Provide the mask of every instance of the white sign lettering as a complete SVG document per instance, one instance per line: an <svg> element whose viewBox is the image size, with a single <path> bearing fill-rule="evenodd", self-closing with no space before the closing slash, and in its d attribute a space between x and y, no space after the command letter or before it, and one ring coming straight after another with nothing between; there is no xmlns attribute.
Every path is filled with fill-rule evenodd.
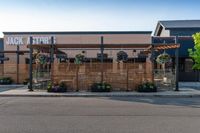
<svg viewBox="0 0 200 133"><path fill-rule="evenodd" d="M13 36L11 37L7 37L5 41L7 45L21 45L30 44L30 37L15 36L15 37ZM50 44L52 43L51 41L51 37L53 36L48 36L40 37L42 36L36 37L34 37L36 36L32 37L34 46L35 45L44 44ZM53 38L53 44L57 43L56 42L56 38L54 36Z"/></svg>
<svg viewBox="0 0 200 133"><path fill-rule="evenodd" d="M23 45L24 44L23 41L23 37L8 37L6 41L6 44L11 45Z"/></svg>
<svg viewBox="0 0 200 133"><path fill-rule="evenodd" d="M33 37L33 44L51 44L51 37Z"/></svg>

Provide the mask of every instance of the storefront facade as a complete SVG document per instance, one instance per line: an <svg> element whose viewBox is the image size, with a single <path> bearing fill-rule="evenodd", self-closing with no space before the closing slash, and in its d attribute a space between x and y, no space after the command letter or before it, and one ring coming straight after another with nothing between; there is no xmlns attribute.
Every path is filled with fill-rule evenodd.
<svg viewBox="0 0 200 133"><path fill-rule="evenodd" d="M135 86L143 81L147 80L152 81L152 68L150 58L148 58L148 53L147 55L143 54L147 48L151 45L151 32L147 31L141 32L4 32L4 57L10 58L6 62L5 60L3 65L4 69L3 75L12 77L15 83L22 83L24 79L29 78L29 70L30 46L31 42L35 49L39 50L42 53L46 53L46 55L50 55L50 49L48 46L54 45L55 47L53 55L53 64L51 63L45 66L44 65L40 71L46 69L45 72L50 72L46 77L51 76L51 80L58 82L62 80L68 82L70 78L70 83L71 88L82 88L85 90L94 82L98 82L100 79L100 66L101 60L98 56L101 55L101 51L100 47L95 47L101 45L102 41L101 39L103 38L103 43L105 47L102 52L105 56L103 60L104 64L103 79L106 82L112 82L112 86L121 90L134 89ZM76 55L80 53L84 55L86 59L85 63L81 64L78 69L78 77L75 68L77 66L74 62ZM126 62L117 62L117 54L119 51L123 51L127 54L127 58ZM63 53L68 59L62 62L58 56ZM34 66L33 64L33 71L37 69L38 72L38 65ZM94 77L99 77L99 78L93 81ZM30 41L30 37L32 37L32 41ZM133 80L138 78L138 80ZM141 74L137 73L140 72Z"/></svg>
<svg viewBox="0 0 200 133"><path fill-rule="evenodd" d="M54 37L54 44L56 45L79 44L81 48L76 48L72 50L63 49L64 52L65 50L68 54L69 58L73 58L77 52L81 50L82 52L82 45L89 44L100 44L101 42L101 38L103 35L104 39L104 44L118 44L122 47L118 49L123 49L123 45L126 44L151 44L151 32L147 31L148 32L31 32L4 32L4 51L17 51L17 45L19 46L21 51L29 51L29 48L27 47L30 43L30 37L33 37L33 44L37 45L46 45L51 44L51 37ZM92 58L95 57L98 50L92 49L94 50L88 51L87 56L88 58ZM131 57L132 53L131 49L127 51L129 56ZM25 59L21 59L20 61L21 63L25 63ZM110 51L105 51L108 55L111 54ZM13 61L12 58L7 62L12 61ZM117 53L111 53L114 55Z"/></svg>

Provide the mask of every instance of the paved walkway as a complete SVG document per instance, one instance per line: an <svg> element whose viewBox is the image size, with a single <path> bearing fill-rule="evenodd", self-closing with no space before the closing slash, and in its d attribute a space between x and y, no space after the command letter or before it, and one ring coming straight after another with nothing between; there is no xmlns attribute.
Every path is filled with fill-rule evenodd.
<svg viewBox="0 0 200 133"><path fill-rule="evenodd" d="M188 88L199 89L200 91L200 82L179 82L179 87Z"/></svg>
<svg viewBox="0 0 200 133"><path fill-rule="evenodd" d="M58 93L49 93L44 90L44 91L39 90L41 91L36 90L33 92L29 92L26 86L21 88L13 89L2 92L0 92L0 97L200 97L200 90L196 89L188 88L180 88L180 91L177 92L173 91L165 91L153 93L147 93L129 92L116 92L102 93L84 92L76 92Z"/></svg>
<svg viewBox="0 0 200 133"><path fill-rule="evenodd" d="M0 85L0 92L2 92L7 91L13 89L25 87L24 85L18 85L12 84L14 85Z"/></svg>

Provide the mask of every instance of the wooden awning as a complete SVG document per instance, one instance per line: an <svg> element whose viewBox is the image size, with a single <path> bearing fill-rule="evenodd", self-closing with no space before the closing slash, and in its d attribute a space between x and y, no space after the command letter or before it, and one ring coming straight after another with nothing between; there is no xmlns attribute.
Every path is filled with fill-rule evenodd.
<svg viewBox="0 0 200 133"><path fill-rule="evenodd" d="M176 44L172 43L173 44L152 44L151 48L153 48L155 50L161 50L174 49L180 48L180 44Z"/></svg>

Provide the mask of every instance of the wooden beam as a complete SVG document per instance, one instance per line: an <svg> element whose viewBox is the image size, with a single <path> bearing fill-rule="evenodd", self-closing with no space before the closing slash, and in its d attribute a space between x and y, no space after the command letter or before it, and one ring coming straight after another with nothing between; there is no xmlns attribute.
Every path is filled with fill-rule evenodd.
<svg viewBox="0 0 200 133"><path fill-rule="evenodd" d="M175 49L180 48L180 44L157 44L155 45L154 43L154 49L156 50L160 50L171 49Z"/></svg>
<svg viewBox="0 0 200 133"><path fill-rule="evenodd" d="M21 50L19 52L17 51L0 51L0 53L29 53L29 51Z"/></svg>
<svg viewBox="0 0 200 133"><path fill-rule="evenodd" d="M146 49L152 45L150 44L104 44L104 48L142 48ZM101 46L101 44L55 44L55 47L58 48L100 48ZM46 45L42 44L44 45L34 45L31 47L36 48L50 48L50 45ZM29 44L27 47L29 48Z"/></svg>

